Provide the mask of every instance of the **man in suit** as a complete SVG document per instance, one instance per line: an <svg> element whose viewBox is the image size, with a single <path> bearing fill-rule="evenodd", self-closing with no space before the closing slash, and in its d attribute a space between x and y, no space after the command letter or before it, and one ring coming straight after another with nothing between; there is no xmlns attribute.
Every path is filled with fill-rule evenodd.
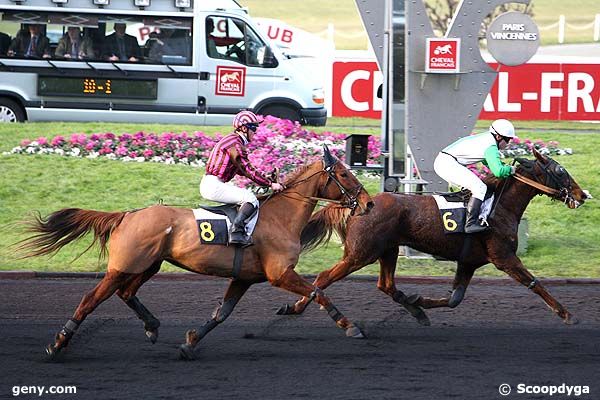
<svg viewBox="0 0 600 400"><path fill-rule="evenodd" d="M6 55L11 42L11 39L9 35L5 33L1 32L0 33L0 56L2 56Z"/></svg>
<svg viewBox="0 0 600 400"><path fill-rule="evenodd" d="M125 33L126 28L126 24L122 23L114 23L114 30L115 32L105 38L103 56L103 58L113 62L122 61L137 62L141 56L141 52L136 38Z"/></svg>
<svg viewBox="0 0 600 400"><path fill-rule="evenodd" d="M93 43L89 37L83 37L79 27L69 27L67 32L59 41L55 53L55 57L62 57L68 59L93 59L94 57Z"/></svg>
<svg viewBox="0 0 600 400"><path fill-rule="evenodd" d="M41 33L41 26L37 24L30 24L27 31L20 31L12 42L7 53L10 56L16 56L38 58L51 58L49 39Z"/></svg>

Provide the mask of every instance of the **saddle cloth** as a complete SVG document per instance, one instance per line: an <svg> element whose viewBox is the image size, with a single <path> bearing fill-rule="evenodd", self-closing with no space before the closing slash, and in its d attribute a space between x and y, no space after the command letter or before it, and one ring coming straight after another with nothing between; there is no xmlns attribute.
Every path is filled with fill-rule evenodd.
<svg viewBox="0 0 600 400"><path fill-rule="evenodd" d="M466 216L466 205L461 201L449 201L442 195L433 195L440 212L442 219L442 223L446 234L457 233L464 233L464 228ZM479 218L481 220L487 225L487 218L490 214L494 198L493 193L490 197L486 197L481 207Z"/></svg>
<svg viewBox="0 0 600 400"><path fill-rule="evenodd" d="M198 208L192 210L198 227L201 243L206 244L225 245L229 243L229 233L231 229L232 222L237 212L238 205L225 205L214 207ZM246 223L246 233L251 237L258 219L258 210L255 212Z"/></svg>

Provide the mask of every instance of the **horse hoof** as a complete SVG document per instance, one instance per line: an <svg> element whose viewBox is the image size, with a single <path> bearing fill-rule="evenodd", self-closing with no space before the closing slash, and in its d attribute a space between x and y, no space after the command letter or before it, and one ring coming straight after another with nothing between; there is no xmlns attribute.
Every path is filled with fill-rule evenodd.
<svg viewBox="0 0 600 400"><path fill-rule="evenodd" d="M151 342L153 344L155 344L158 338L158 332L157 330L155 331L145 331L145 333L148 338Z"/></svg>
<svg viewBox="0 0 600 400"><path fill-rule="evenodd" d="M346 331L346 336L352 338L359 339L366 338L360 329L360 328L359 328L355 326L348 328Z"/></svg>
<svg viewBox="0 0 600 400"><path fill-rule="evenodd" d="M421 295L417 294L415 294L407 296L405 302L408 304L413 305L417 303L417 302L421 300Z"/></svg>
<svg viewBox="0 0 600 400"><path fill-rule="evenodd" d="M179 349L179 353L180 359L188 361L192 361L197 359L196 355L194 351L194 348L186 344L182 344Z"/></svg>
<svg viewBox="0 0 600 400"><path fill-rule="evenodd" d="M579 323L579 321L577 318L570 314L568 314L563 320L565 324L570 325L575 325Z"/></svg>
<svg viewBox="0 0 600 400"><path fill-rule="evenodd" d="M51 362L57 361L60 353L60 349L56 349L53 344L49 344L45 349L45 357L46 361Z"/></svg>
<svg viewBox="0 0 600 400"><path fill-rule="evenodd" d="M419 324L425 326L430 326L431 324L430 320L429 319L425 313L421 310L418 314L414 316Z"/></svg>
<svg viewBox="0 0 600 400"><path fill-rule="evenodd" d="M294 307L287 304L285 304L285 305L279 308L276 314L279 315L290 315L295 314L294 309Z"/></svg>

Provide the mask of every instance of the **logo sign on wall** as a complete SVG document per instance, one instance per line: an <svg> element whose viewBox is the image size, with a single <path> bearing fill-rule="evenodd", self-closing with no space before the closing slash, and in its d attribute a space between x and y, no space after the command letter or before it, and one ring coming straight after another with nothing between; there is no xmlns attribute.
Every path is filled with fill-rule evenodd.
<svg viewBox="0 0 600 400"><path fill-rule="evenodd" d="M536 52L539 46L540 42L538 27L528 15L515 11L505 13L497 17L488 28L486 35L488 50L499 63L509 66L514 66L526 63Z"/></svg>
<svg viewBox="0 0 600 400"><path fill-rule="evenodd" d="M219 95L234 96L244 96L245 92L245 82L246 70L242 67L231 67L217 66L217 70L216 77L217 77L215 94Z"/></svg>
<svg viewBox="0 0 600 400"><path fill-rule="evenodd" d="M426 49L426 56L425 71L427 72L442 73L456 73L460 71L460 38L427 38Z"/></svg>

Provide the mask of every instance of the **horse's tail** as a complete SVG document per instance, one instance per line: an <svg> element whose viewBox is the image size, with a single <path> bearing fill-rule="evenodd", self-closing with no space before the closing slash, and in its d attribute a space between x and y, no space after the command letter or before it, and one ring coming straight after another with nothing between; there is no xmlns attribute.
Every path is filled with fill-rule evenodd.
<svg viewBox="0 0 600 400"><path fill-rule="evenodd" d="M329 205L313 214L309 221L302 231L301 236L302 251L310 251L322 244L326 244L330 239L334 230L344 243L346 236L346 226L347 220L350 215L350 209L333 205Z"/></svg>
<svg viewBox="0 0 600 400"><path fill-rule="evenodd" d="M111 233L121 222L127 212L105 212L72 208L66 208L55 212L44 218L38 213L31 220L24 223L26 232L33 233L33 235L19 242L18 250L24 252L23 258L50 254L54 254L66 245L84 236L92 230L94 231L94 238L91 244L81 254L87 252L97 241L100 246L100 257L106 256L107 250L107 243Z"/></svg>

